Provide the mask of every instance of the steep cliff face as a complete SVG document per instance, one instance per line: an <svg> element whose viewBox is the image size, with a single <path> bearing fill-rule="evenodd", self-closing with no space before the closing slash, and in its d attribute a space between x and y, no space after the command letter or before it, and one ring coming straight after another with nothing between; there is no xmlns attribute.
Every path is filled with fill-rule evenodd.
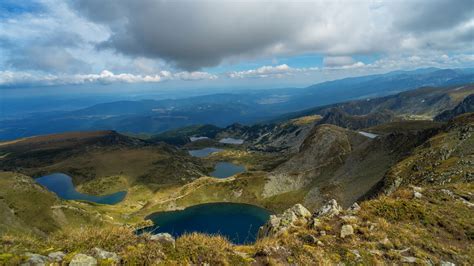
<svg viewBox="0 0 474 266"><path fill-rule="evenodd" d="M436 122L437 121L447 121L452 119L455 117L465 113L474 112L474 94L472 94L467 97L460 103L457 106L450 110L447 110L441 113L435 117Z"/></svg>
<svg viewBox="0 0 474 266"><path fill-rule="evenodd" d="M390 122L399 121L403 119L397 117L392 111L387 110L383 110L379 112L366 114L367 115L350 115L344 111L338 108L331 108L325 115L317 124L330 124L345 128L356 130L370 127Z"/></svg>

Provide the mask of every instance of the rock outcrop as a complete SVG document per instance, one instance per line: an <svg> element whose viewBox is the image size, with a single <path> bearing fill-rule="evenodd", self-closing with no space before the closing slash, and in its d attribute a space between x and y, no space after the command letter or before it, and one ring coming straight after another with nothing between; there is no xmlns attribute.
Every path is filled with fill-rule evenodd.
<svg viewBox="0 0 474 266"><path fill-rule="evenodd" d="M97 265L97 260L93 257L83 254L76 254L72 259L69 265L72 266L92 266Z"/></svg>
<svg viewBox="0 0 474 266"><path fill-rule="evenodd" d="M259 233L259 238L281 234L286 231L290 228L300 226L307 223L310 219L312 215L305 207L300 204L297 204L292 207L281 214L277 215L271 215L269 221L265 225L260 228Z"/></svg>

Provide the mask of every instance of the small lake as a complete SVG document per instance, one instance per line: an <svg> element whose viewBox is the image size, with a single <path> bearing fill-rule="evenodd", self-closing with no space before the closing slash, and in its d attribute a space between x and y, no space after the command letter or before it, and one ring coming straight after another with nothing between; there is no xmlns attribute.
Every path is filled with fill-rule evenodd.
<svg viewBox="0 0 474 266"><path fill-rule="evenodd" d="M358 133L369 138L373 139L377 137L379 135L371 133L362 131L359 131Z"/></svg>
<svg viewBox="0 0 474 266"><path fill-rule="evenodd" d="M245 167L241 165L237 165L229 162L219 162L215 164L214 171L213 170L209 175L215 177L220 178L226 178L234 175L240 173L245 172Z"/></svg>
<svg viewBox="0 0 474 266"><path fill-rule="evenodd" d="M165 232L177 237L185 233L196 232L211 234L219 234L225 236L232 242L236 244L253 243L256 239L259 227L266 223L269 218L270 212L262 208L253 205L234 203L210 203L208 204L202 204L190 207L183 210L163 212L159 212L151 214L146 218L153 221L154 225L144 230L155 234Z"/></svg>
<svg viewBox="0 0 474 266"><path fill-rule="evenodd" d="M190 136L190 141L193 142L200 140L206 139L210 139L208 137L202 136L192 136L191 138Z"/></svg>
<svg viewBox="0 0 474 266"><path fill-rule="evenodd" d="M229 144L243 144L244 142L244 140L242 139L228 138L224 138L219 141L220 143Z"/></svg>
<svg viewBox="0 0 474 266"><path fill-rule="evenodd" d="M122 191L107 195L99 196L83 194L77 191L74 187L71 177L65 174L60 173L56 173L44 176L43 176L34 180L59 196L61 199L70 200L81 200L93 202L103 204L107 204L112 205L121 202L125 198L127 191Z"/></svg>
<svg viewBox="0 0 474 266"><path fill-rule="evenodd" d="M196 150L190 150L188 151L191 156L202 158L202 157L206 157L212 153L222 151L222 149L215 148L209 147L211 148L207 148Z"/></svg>

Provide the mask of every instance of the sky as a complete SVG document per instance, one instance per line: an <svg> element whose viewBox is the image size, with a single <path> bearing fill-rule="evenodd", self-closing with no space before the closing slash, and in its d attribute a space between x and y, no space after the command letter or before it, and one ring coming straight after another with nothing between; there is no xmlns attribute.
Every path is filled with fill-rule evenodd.
<svg viewBox="0 0 474 266"><path fill-rule="evenodd" d="M63 88L72 85L91 85L95 88L125 86L166 88L217 87L273 87L304 86L330 79L428 67L451 68L474 67L474 2L470 0L330 0L325 1L233 0L168 1L162 0L35 0L26 1L0 0L0 88L51 87Z"/></svg>

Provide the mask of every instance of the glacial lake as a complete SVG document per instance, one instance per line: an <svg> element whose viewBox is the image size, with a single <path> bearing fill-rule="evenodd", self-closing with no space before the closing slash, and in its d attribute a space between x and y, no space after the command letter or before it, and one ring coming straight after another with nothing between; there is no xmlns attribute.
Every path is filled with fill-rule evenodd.
<svg viewBox="0 0 474 266"><path fill-rule="evenodd" d="M215 164L214 171L213 170L209 175L215 177L220 178L226 178L234 175L240 173L245 172L245 167L241 165L237 165L229 162L219 162Z"/></svg>
<svg viewBox="0 0 474 266"><path fill-rule="evenodd" d="M243 144L244 142L244 140L242 139L228 138L224 138L219 141L220 143L229 144Z"/></svg>
<svg viewBox="0 0 474 266"><path fill-rule="evenodd" d="M191 156L202 158L202 157L206 157L211 154L211 153L216 152L222 151L222 149L215 148L209 147L210 148L206 148L197 150L190 150L188 151Z"/></svg>
<svg viewBox="0 0 474 266"><path fill-rule="evenodd" d="M238 244L252 243L256 240L259 228L269 219L270 212L265 209L253 205L236 203L210 203L206 204L202 204L189 207L183 210L162 212L153 213L146 218L152 220L155 225L144 230L155 234L165 232L177 237L185 233L198 232L210 234L219 234L225 236L233 243Z"/></svg>
<svg viewBox="0 0 474 266"><path fill-rule="evenodd" d="M366 137L373 139L377 137L379 135L371 133L362 131L358 131L358 133Z"/></svg>
<svg viewBox="0 0 474 266"><path fill-rule="evenodd" d="M205 139L209 139L208 137L202 136L192 136L191 138L190 136L190 141L192 142Z"/></svg>
<svg viewBox="0 0 474 266"><path fill-rule="evenodd" d="M62 199L69 200L80 200L93 202L103 204L107 204L112 205L121 202L125 197L127 193L126 191L122 191L107 195L99 196L83 194L77 191L74 187L71 177L65 174L59 173L50 174L50 175L43 176L34 180L56 194Z"/></svg>

